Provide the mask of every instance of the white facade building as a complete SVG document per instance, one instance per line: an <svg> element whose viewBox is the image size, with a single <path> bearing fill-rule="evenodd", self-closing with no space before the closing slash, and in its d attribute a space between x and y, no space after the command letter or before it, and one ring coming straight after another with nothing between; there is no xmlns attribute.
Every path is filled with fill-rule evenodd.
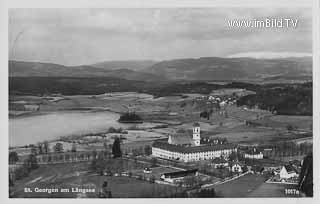
<svg viewBox="0 0 320 204"><path fill-rule="evenodd" d="M263 154L260 150L259 152L255 147L254 149L250 150L246 152L245 151L244 158L253 159L263 159Z"/></svg>
<svg viewBox="0 0 320 204"><path fill-rule="evenodd" d="M175 160L180 160L186 162L204 160L209 160L220 157L227 157L233 152L237 151L236 147L233 145L217 145L217 147L213 146L199 146L202 147L211 147L209 148L204 148L184 147L170 148L169 146L160 144L155 144L152 148L152 156L166 159Z"/></svg>
<svg viewBox="0 0 320 204"><path fill-rule="evenodd" d="M231 164L230 169L231 171L237 173L241 173L242 171L242 167L239 162L234 162L236 163Z"/></svg>
<svg viewBox="0 0 320 204"><path fill-rule="evenodd" d="M180 134L178 139L173 136L169 136L168 141L157 141L153 144L152 149L152 156L160 158L174 160L178 160L186 162L204 160L211 160L215 158L222 157L227 157L233 152L237 151L236 145L230 144L218 144L214 145L214 144L201 145L200 142L201 139L200 134L200 126L197 122L193 126L193 130L192 139L185 135L184 136L185 139L182 142Z"/></svg>

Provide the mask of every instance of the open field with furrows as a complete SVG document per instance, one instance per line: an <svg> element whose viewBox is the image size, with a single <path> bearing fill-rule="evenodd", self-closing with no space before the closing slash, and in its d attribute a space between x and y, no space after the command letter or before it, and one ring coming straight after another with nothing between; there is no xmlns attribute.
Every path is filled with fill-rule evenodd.
<svg viewBox="0 0 320 204"><path fill-rule="evenodd" d="M276 136L278 136L277 133L276 133L272 131L259 131L261 132L255 131L246 131L242 132L232 132L216 134L211 137L218 137L225 138L230 142L238 143L261 142L265 142L270 140L275 137L280 140L282 139Z"/></svg>
<svg viewBox="0 0 320 204"><path fill-rule="evenodd" d="M312 116L298 116L278 115L273 115L275 116L268 117L254 121L255 122L267 127L278 128L287 128L289 124L294 129L296 129L304 131L312 131Z"/></svg>
<svg viewBox="0 0 320 204"><path fill-rule="evenodd" d="M273 116L271 112L259 109L248 109L244 107L238 107L235 105L231 105L233 106L227 106L225 109L229 116L232 118L243 121L248 120L256 120L260 118L264 118L269 116Z"/></svg>
<svg viewBox="0 0 320 204"><path fill-rule="evenodd" d="M88 170L89 163L75 163L71 164L59 164L42 166L39 168L31 172L29 176L21 180L16 182L14 187L12 188L12 192L14 192L13 197L62 197L96 197L96 193L87 193L86 195L77 193L50 193L52 194L44 193L25 193L23 189L28 187L32 189L37 188L77 188L88 188L95 189L96 192L99 192L104 181L108 181L108 189L111 190L113 197L129 198L129 197L133 198L138 197L142 198L145 197L167 197L176 192L181 191L181 188L174 187L167 185L162 185L127 177L110 177L97 175L96 173L90 173ZM135 167L139 169L143 167Z"/></svg>

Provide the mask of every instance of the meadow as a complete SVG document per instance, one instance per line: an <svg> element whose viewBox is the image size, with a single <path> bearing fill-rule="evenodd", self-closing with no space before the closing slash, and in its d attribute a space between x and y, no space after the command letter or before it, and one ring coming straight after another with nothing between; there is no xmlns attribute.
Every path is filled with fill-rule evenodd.
<svg viewBox="0 0 320 204"><path fill-rule="evenodd" d="M100 191L103 183L106 181L108 185L107 189L112 191L112 197L125 198L137 198L160 197L169 197L175 193L183 190L180 188L167 185L152 183L134 178L126 177L119 177L101 176L89 171L88 170L89 163L83 162L81 163L57 164L41 166L37 169L31 172L29 176L21 180L17 180L13 188L12 186L11 192L14 192L13 197L17 198L22 197L29 198L44 197L42 198L48 197L65 198L69 197L73 198L81 196L84 197L97 197L96 193ZM66 188L73 188L71 187L86 188L90 188L95 189L95 193L80 194L71 192L67 193L62 192L47 194L49 193L43 193L31 192L33 193L24 192L24 188L55 188L59 189ZM142 170L142 167L136 166L135 168Z"/></svg>

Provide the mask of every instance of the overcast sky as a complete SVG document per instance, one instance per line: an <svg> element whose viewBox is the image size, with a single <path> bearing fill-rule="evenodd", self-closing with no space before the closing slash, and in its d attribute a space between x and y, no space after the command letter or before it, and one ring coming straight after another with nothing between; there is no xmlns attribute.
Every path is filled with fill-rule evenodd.
<svg viewBox="0 0 320 204"><path fill-rule="evenodd" d="M67 65L75 65L96 63L101 61L139 59L147 59L160 60L178 58L191 58L215 56L221 57L255 55L275 55L280 54L297 56L312 54L312 14L311 9L277 8L223 8L189 9L162 9L9 9L9 58L16 60L50 62ZM235 19L264 19L267 18L289 18L298 19L298 24L296 28L229 28L227 21Z"/></svg>

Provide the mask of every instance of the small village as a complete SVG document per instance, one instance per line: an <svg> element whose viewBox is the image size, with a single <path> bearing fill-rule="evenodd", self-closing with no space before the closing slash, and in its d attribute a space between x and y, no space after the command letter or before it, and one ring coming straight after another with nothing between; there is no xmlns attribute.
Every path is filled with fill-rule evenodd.
<svg viewBox="0 0 320 204"><path fill-rule="evenodd" d="M162 195L162 197L193 197L208 193L208 196L221 197L226 196L224 186L240 182L244 189L248 182L257 181L256 187L266 185L282 189L284 195L287 188L293 189L298 192L302 183L302 174L303 160L313 155L308 155L309 144L304 142L297 146L292 143L271 144L273 143L262 144L230 141L225 137L211 135L202 130L201 125L205 124L204 121L208 120L216 115L222 118L231 118L227 116L230 108L234 107L238 96L233 93L222 97L217 95L196 97L192 100L206 108L199 111L201 123L197 121L191 122L184 128L176 129L165 136L157 136L141 142L130 142L131 129L111 128L105 132L80 136L64 137L59 140L46 142L12 149L9 156L10 172L9 180L12 186L11 196L26 196L17 186L40 169L53 167L58 168L63 165L77 168L80 164L82 171L75 170L75 174L69 175L74 181L76 174L83 179L93 177L105 182L101 184L94 183L95 192L77 193L71 196L80 197L122 197L106 184L118 179L127 180L132 183L139 182L148 185L152 185L152 192L143 196L150 197ZM40 183L57 183L61 178L57 175L46 177L42 176L32 177L31 181L26 182L23 186L36 186ZM251 111L258 115L255 119L259 119L265 115L271 115L268 111L259 110L255 107L250 109L246 107L240 107L242 112ZM177 117L181 112L175 108L176 114L170 111L168 115ZM142 193L134 193L127 196L134 197L140 197ZM169 127L163 124L155 127L160 129ZM243 120L246 126L251 127L249 120ZM232 195L241 197L243 192ZM60 192L57 197L67 195ZM299 193L295 194L286 196L299 196ZM138 131L136 138L140 138ZM244 91L237 90L238 94ZM13 150L18 150L19 154Z"/></svg>

